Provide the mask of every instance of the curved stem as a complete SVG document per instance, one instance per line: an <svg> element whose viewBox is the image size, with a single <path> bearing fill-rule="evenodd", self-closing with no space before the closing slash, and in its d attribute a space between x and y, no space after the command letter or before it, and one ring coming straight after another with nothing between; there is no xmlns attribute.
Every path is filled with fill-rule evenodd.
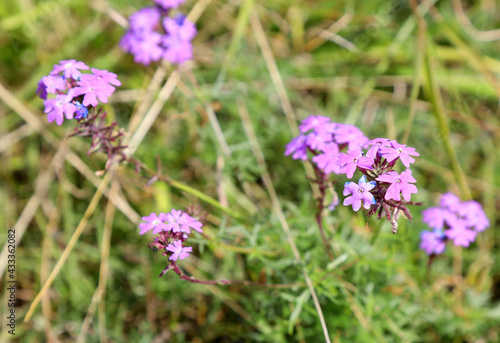
<svg viewBox="0 0 500 343"><path fill-rule="evenodd" d="M308 285L305 283L278 284L269 284L244 280L229 280L225 279L215 280L201 280L194 277L186 275L176 264L175 262L171 262L159 275L160 278L170 270L172 270L183 280L190 282L199 284L212 285L223 285L221 286L230 285L255 286L259 287L276 288L304 287Z"/></svg>

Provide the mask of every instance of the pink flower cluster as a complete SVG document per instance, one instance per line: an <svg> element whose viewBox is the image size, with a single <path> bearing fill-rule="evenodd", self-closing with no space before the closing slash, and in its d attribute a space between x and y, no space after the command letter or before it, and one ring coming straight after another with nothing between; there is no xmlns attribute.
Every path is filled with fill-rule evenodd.
<svg viewBox="0 0 500 343"><path fill-rule="evenodd" d="M285 155L291 155L293 159L310 160L314 167L327 175L332 173L339 174L345 174L350 180L358 169L363 175L357 184L353 182L346 182L343 194L348 197L344 200L344 205L352 205L354 210L358 211L363 204L364 208L369 210L369 216L379 210L379 219L384 211L390 221L389 209L394 207L394 213L402 211L410 217L409 212L405 206L410 204L411 194L417 193L416 182L409 167L416 160L411 156L419 156L415 149L385 138L378 138L370 140L355 126L331 122L330 118L319 115L313 115L302 121L300 127L301 134L290 142L286 147ZM399 159L407 169L400 173L393 170L395 164Z"/></svg>
<svg viewBox="0 0 500 343"><path fill-rule="evenodd" d="M477 202L472 200L468 201L462 201L455 195L451 193L445 193L441 197L439 206L426 209L423 213L423 222L433 229L432 231L424 230L421 234L421 239L420 248L425 251L428 255L438 255L445 251L447 240L451 241L454 245L459 246L467 247L475 240L477 233L485 230L489 225L489 221L481 205Z"/></svg>
<svg viewBox="0 0 500 343"><path fill-rule="evenodd" d="M164 59L174 64L180 64L193 58L192 52L193 48L191 42L197 32L195 25L180 14L177 15L173 18L167 17L169 9L177 7L184 0L156 0L157 7L147 7L136 12L129 18L130 28L122 38L120 45L124 51L133 55L135 62L145 65Z"/></svg>
<svg viewBox="0 0 500 343"><path fill-rule="evenodd" d="M91 73L82 74L81 70L89 70L89 67L82 62L73 60L62 60L55 66L48 76L42 77L38 84L37 93L41 99L44 99L45 111L49 123L55 121L57 125L62 125L64 118L80 120L86 118L91 107L95 107L100 103L107 103L107 99L115 90L115 86L119 86L122 84L117 80L117 75L106 70L90 69ZM49 94L54 94L56 98L48 99Z"/></svg>
<svg viewBox="0 0 500 343"><path fill-rule="evenodd" d="M148 246L156 251L160 250L164 250L163 255L165 256L170 255L169 260L174 261L188 257L190 252L192 252L192 247L184 247L183 243L191 233L191 229L195 230L199 232L203 232L201 222L185 213L180 210L172 209L170 213L152 213L148 216L142 217L143 223L139 223L140 235L152 230L152 234L159 234Z"/></svg>

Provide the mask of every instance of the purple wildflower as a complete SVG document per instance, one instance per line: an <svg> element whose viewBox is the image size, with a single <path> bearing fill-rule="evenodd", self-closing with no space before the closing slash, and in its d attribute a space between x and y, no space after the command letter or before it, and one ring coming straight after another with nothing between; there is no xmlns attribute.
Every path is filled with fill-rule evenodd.
<svg viewBox="0 0 500 343"><path fill-rule="evenodd" d="M139 36L129 30L122 38L120 45L124 51L133 54L135 63L140 63L144 65L149 65L153 61L159 61L164 51L160 45L163 36L157 32L150 32L141 36Z"/></svg>
<svg viewBox="0 0 500 343"><path fill-rule="evenodd" d="M166 214L165 221L167 222L167 226L168 230L172 230L174 233L182 231L180 226L183 222L182 218L183 212L179 210L172 209L171 212Z"/></svg>
<svg viewBox="0 0 500 343"><path fill-rule="evenodd" d="M114 87L104 85L95 75L90 74L86 74L81 76L81 80L77 82L78 87L73 88L70 92L75 97L80 95L84 95L83 101L83 105L86 106L90 105L94 107L98 106L98 100L103 103L107 103L107 99L112 93L109 88L110 87L114 90Z"/></svg>
<svg viewBox="0 0 500 343"><path fill-rule="evenodd" d="M454 245L459 246L468 247L475 239L477 232L473 230L467 228L467 224L466 221L455 217L450 225L450 229L446 230L445 233L448 239L452 240Z"/></svg>
<svg viewBox="0 0 500 343"><path fill-rule="evenodd" d="M155 3L165 9L171 9L179 7L185 0L154 0Z"/></svg>
<svg viewBox="0 0 500 343"><path fill-rule="evenodd" d="M393 199L397 201L401 201L400 193L402 193L404 200L409 201L412 193L417 193L418 191L415 185L409 183L415 183L416 181L413 177L410 169L407 169L399 175L396 171L391 171L383 174L376 178L377 181L385 182L390 184L385 195L385 199L388 200Z"/></svg>
<svg viewBox="0 0 500 343"><path fill-rule="evenodd" d="M355 150L350 150L345 153L340 153L336 162L340 167L340 172L346 174L349 179L352 178L356 168L365 169L371 169L374 162L373 159L363 156L360 148Z"/></svg>
<svg viewBox="0 0 500 343"><path fill-rule="evenodd" d="M140 231L140 235L142 235L148 231L153 230L153 234L156 234L162 231L168 231L166 224L164 223L165 219L165 214L161 212L158 216L156 213L152 213L148 216L142 217L142 220L146 223L140 223L139 226Z"/></svg>
<svg viewBox="0 0 500 343"><path fill-rule="evenodd" d="M435 229L442 230L445 224L450 222L451 218L455 216L454 214L449 211L449 210L437 207L432 207L427 209L422 212L423 220L424 224L425 223L430 227Z"/></svg>
<svg viewBox="0 0 500 343"><path fill-rule="evenodd" d="M178 240L173 242L173 244L169 244L165 249L173 253L170 257L169 260L175 261L179 258L182 260L189 256L189 253L192 252L192 247L183 247L181 241Z"/></svg>
<svg viewBox="0 0 500 343"><path fill-rule="evenodd" d="M177 36L180 40L188 42L192 40L196 35L197 31L194 23L190 21L183 15L179 14L174 18L167 18L169 17L163 19L163 25L167 35L172 36Z"/></svg>
<svg viewBox="0 0 500 343"><path fill-rule="evenodd" d="M440 206L444 208L450 209L452 211L456 211L457 209L460 205L460 198L458 197L454 194L450 192L449 192L442 194L440 201Z"/></svg>
<svg viewBox="0 0 500 343"><path fill-rule="evenodd" d="M421 237L420 249L424 250L428 255L437 255L443 253L446 247L445 240L445 236L443 232L439 230L429 231L426 230L421 232Z"/></svg>
<svg viewBox="0 0 500 343"><path fill-rule="evenodd" d="M74 114L76 110L76 106L70 102L74 98L70 95L57 95L55 99L49 99L44 101L45 108L44 112L48 115L47 118L49 123L55 121L57 125L61 125L64 119L63 114L68 119L72 119Z"/></svg>
<svg viewBox="0 0 500 343"><path fill-rule="evenodd" d="M59 62L59 65L54 65L53 71L49 75L57 75L62 72L62 75L67 79L72 78L76 80L80 77L81 73L79 70L87 70L90 68L82 62L81 62L74 59L70 60L63 60Z"/></svg>
<svg viewBox="0 0 500 343"><path fill-rule="evenodd" d="M370 147L366 153L367 157L375 159L377 154L383 146L384 147L388 147L390 142L390 140L386 138L376 138L365 143L364 146L366 148Z"/></svg>
<svg viewBox="0 0 500 343"><path fill-rule="evenodd" d="M339 150L337 143L330 143L325 146L322 153L317 155L312 158L313 162L317 164L318 168L322 169L325 174L333 173L338 174L340 173L340 167L337 162L338 158Z"/></svg>
<svg viewBox="0 0 500 343"><path fill-rule="evenodd" d="M46 92L53 94L57 94L57 90L64 91L66 90L66 83L63 77L55 76L44 76L41 81L45 84L46 88Z"/></svg>
<svg viewBox="0 0 500 343"><path fill-rule="evenodd" d="M370 209L371 205L376 203L373 194L368 192L376 186L376 182L374 181L366 182L366 177L364 174L359 180L358 184L351 182L346 182L344 187L343 196L352 195L345 199L343 203L345 206L352 205L354 211L358 211L361 207L361 202L363 201L365 209Z"/></svg>
<svg viewBox="0 0 500 343"><path fill-rule="evenodd" d="M299 159L304 161L307 160L307 153L306 136L302 135L299 135L291 140L286 146L285 155L286 156L292 155L292 159L296 159L295 160Z"/></svg>
<svg viewBox="0 0 500 343"><path fill-rule="evenodd" d="M117 79L117 75L113 73L106 70L100 70L92 67L91 71L95 77L96 82L101 84L102 88L107 89L109 93L113 93L115 89L116 88L110 85L118 86L121 86L121 82Z"/></svg>
<svg viewBox="0 0 500 343"><path fill-rule="evenodd" d="M467 226L472 227L475 231L480 232L484 231L490 225L489 220L486 215L480 204L476 201L470 200L471 201L462 202L458 212L459 216L460 215L465 219Z"/></svg>
<svg viewBox="0 0 500 343"><path fill-rule="evenodd" d="M421 156L415 150L415 149L410 147L406 147L406 145L398 144L396 141L392 140L389 147L383 147L380 149L380 153L388 162L392 162L398 158L400 158L403 165L409 168L410 164L416 161L409 155L417 156Z"/></svg>
<svg viewBox="0 0 500 343"><path fill-rule="evenodd" d="M156 29L160 22L161 13L157 7L148 7L140 10L136 12L129 17L130 27L133 32L137 34L146 34L151 32Z"/></svg>
<svg viewBox="0 0 500 343"><path fill-rule="evenodd" d="M201 233L204 231L200 228L203 226L201 222L185 213L183 213L179 221L179 222L181 226L181 231L189 234L191 232L190 229L193 229Z"/></svg>
<svg viewBox="0 0 500 343"><path fill-rule="evenodd" d="M303 120L302 121L299 127L300 131L300 132L305 133L309 131L310 130L314 129L330 122L330 118L324 116L318 115L312 115L307 118Z"/></svg>
<svg viewBox="0 0 500 343"><path fill-rule="evenodd" d="M360 149L362 145L368 141L368 138L364 136L363 132L355 126L346 124L337 124L337 125L334 131L335 135L335 139L337 143L341 144L346 143L348 144L348 150L355 150Z"/></svg>
<svg viewBox="0 0 500 343"><path fill-rule="evenodd" d="M188 41L183 40L177 36L173 35L167 35L163 37L162 43L165 48L162 57L166 60L173 64L181 64L193 58L192 48L193 50L192 44Z"/></svg>
<svg viewBox="0 0 500 343"><path fill-rule="evenodd" d="M37 86L36 94L38 94L41 99L46 100L47 98L47 87L44 82L42 77L42 79L38 82L38 88Z"/></svg>
<svg viewBox="0 0 500 343"><path fill-rule="evenodd" d="M311 148L313 150L319 150L323 151L327 149L327 145L331 142L333 137L330 133L323 131L316 131L309 133L306 137L306 142L307 146Z"/></svg>

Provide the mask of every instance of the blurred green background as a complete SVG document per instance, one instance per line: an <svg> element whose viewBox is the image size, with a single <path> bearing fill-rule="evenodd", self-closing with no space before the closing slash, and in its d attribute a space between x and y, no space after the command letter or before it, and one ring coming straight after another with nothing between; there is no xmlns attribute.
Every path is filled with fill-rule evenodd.
<svg viewBox="0 0 500 343"><path fill-rule="evenodd" d="M8 294L4 274L1 282L2 342L320 342L324 340L318 315L303 277L301 265L294 258L262 177L269 173L287 222L318 296L331 342L500 342L500 269L498 220L500 179L499 175L500 1L491 0L465 1L332 1L188 0L178 10L187 13L195 8L199 33L194 41L195 60L181 67L180 80L134 156L154 170L160 160L164 174L205 194L243 216L235 219L171 183L149 183L145 173L136 173L133 166L121 166L90 216L86 228L28 324L21 321L70 240L96 191L106 161L104 155L87 156L88 140L66 137L76 125L68 120L61 126L47 125L42 102L35 94L37 83L61 59L78 59L90 66L115 72L122 84L106 106L110 117L126 129L133 115L155 97L174 68L155 64L140 67L117 47L129 14L153 3L147 1L19 0L0 3L0 219L2 248L7 239L7 229L17 227L17 324L15 337L7 333ZM302 163L283 156L284 146L293 136L289 123L317 113L360 127L369 138L384 137L406 142L421 154L412 168L420 192L411 199L425 204L411 209L414 220L400 219L399 233L392 235L390 224L340 206L324 217L335 257L329 261L314 220L316 205ZM157 278L167 263L164 257L146 248L150 235L139 236L137 226L141 215L196 205L208 214L204 236L189 240L195 252L179 266L199 279L231 279L280 284L285 287L207 286L181 281L173 272ZM422 209L436 205L439 194L447 191L481 202L492 224L469 249L450 249L428 269L426 254L418 250ZM240 113L247 109L258 140L249 139ZM268 169L258 164L251 147L256 142L263 152ZM214 109L222 134L216 135L209 111ZM345 180L341 176L335 188L340 193Z"/></svg>

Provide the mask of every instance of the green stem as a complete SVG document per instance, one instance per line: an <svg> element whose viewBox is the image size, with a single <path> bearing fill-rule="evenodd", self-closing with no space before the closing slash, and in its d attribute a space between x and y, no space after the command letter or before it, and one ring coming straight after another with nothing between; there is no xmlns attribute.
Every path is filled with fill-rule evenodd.
<svg viewBox="0 0 500 343"><path fill-rule="evenodd" d="M168 184L172 187L190 194L207 203L217 208L227 214L235 218L240 219L244 219L244 216L239 213L232 210L221 205L218 201L194 188L191 187L178 181L165 178L160 179Z"/></svg>
<svg viewBox="0 0 500 343"><path fill-rule="evenodd" d="M471 193L466 181L465 175L459 163L457 155L450 138L450 132L448 124L447 115L443 103L439 88L436 81L434 73L435 68L435 64L430 51L427 50L425 61L426 72L427 76L427 85L429 92L429 99L437 116L438 121L443 141L448 155L451 161L452 167L460 189L463 200L471 199Z"/></svg>

